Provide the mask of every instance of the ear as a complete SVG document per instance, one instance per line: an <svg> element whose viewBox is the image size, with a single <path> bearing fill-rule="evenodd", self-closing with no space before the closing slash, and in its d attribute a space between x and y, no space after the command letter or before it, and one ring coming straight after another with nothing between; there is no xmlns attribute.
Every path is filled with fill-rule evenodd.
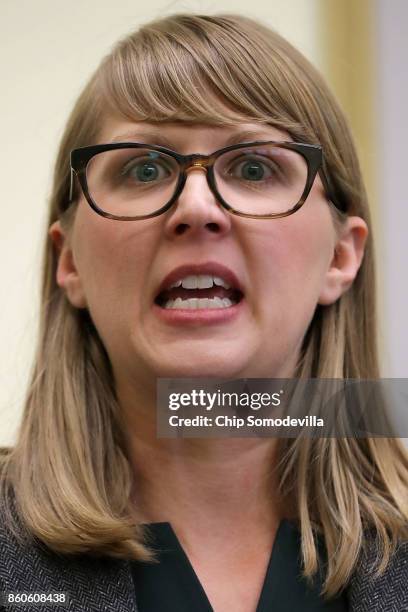
<svg viewBox="0 0 408 612"><path fill-rule="evenodd" d="M323 285L319 296L318 303L324 305L332 304L344 293L350 288L356 276L362 262L368 231L367 225L363 219L355 216L356 217L348 217L341 230L335 246L333 258L327 271Z"/></svg>
<svg viewBox="0 0 408 612"><path fill-rule="evenodd" d="M57 284L65 291L67 297L71 304L77 308L87 308L87 303L80 276L76 267L71 246L67 236L62 228L59 220L51 225L48 232L58 256L56 279Z"/></svg>

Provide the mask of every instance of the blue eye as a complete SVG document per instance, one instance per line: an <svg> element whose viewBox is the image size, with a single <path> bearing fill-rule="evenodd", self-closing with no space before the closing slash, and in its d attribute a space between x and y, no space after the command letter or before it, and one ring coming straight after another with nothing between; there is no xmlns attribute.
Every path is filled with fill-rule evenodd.
<svg viewBox="0 0 408 612"><path fill-rule="evenodd" d="M157 167L154 163L149 162L139 165L135 166L137 178L143 182L149 182L158 178L159 176L159 171Z"/></svg>
<svg viewBox="0 0 408 612"><path fill-rule="evenodd" d="M263 164L253 161L248 161L242 164L242 173L243 177L247 180L260 180L264 178L265 170L264 172Z"/></svg>
<svg viewBox="0 0 408 612"><path fill-rule="evenodd" d="M135 156L130 160L126 164L122 169L121 175L140 183L153 183L164 179L170 176L174 170L170 169L164 158L160 159L160 154L152 152L147 155L144 152L143 156ZM153 162L152 158L158 160Z"/></svg>
<svg viewBox="0 0 408 612"><path fill-rule="evenodd" d="M268 159L261 161L261 159L251 156L246 156L243 159L239 158L231 164L227 173L234 178L241 179L250 182L259 182L273 178L276 178L279 174L279 170L275 163Z"/></svg>

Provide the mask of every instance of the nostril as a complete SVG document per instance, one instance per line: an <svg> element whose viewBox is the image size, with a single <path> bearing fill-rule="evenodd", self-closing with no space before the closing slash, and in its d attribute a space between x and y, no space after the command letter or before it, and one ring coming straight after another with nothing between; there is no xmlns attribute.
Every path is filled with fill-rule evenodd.
<svg viewBox="0 0 408 612"><path fill-rule="evenodd" d="M183 223L179 223L181 224L178 224L175 230L175 231L177 235L181 235L186 231L189 226L190 225ZM206 224L206 226L210 231L215 233L220 232L220 227L217 223L211 222Z"/></svg>
<svg viewBox="0 0 408 612"><path fill-rule="evenodd" d="M183 234L186 230L188 227L188 225L183 223L181 223L177 225L176 230L176 234L179 235Z"/></svg>
<svg viewBox="0 0 408 612"><path fill-rule="evenodd" d="M220 229L219 225L213 222L211 222L207 224L207 226L211 231L218 232L220 231Z"/></svg>

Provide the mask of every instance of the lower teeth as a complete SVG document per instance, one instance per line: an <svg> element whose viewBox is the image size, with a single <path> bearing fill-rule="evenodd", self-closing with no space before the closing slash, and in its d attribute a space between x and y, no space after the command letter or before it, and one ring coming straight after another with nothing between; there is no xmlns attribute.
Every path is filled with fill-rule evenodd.
<svg viewBox="0 0 408 612"><path fill-rule="evenodd" d="M209 309L226 308L231 306L236 303L227 298L228 297L222 298L217 297L213 298L195 298L183 299L179 297L174 300L169 300L162 306L166 309Z"/></svg>

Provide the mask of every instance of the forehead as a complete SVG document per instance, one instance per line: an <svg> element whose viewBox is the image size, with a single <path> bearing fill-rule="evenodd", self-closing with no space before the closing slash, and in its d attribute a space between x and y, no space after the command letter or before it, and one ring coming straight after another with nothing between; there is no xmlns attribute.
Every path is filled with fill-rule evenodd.
<svg viewBox="0 0 408 612"><path fill-rule="evenodd" d="M198 145L203 149L207 147L212 149L252 140L265 140L288 141L292 139L288 133L269 124L265 124L246 122L241 122L234 125L222 126L217 126L201 123L173 122L161 122L133 121L109 116L103 122L97 144L116 142L145 142L149 144L156 144L175 149L181 152L187 152L187 149L196 149Z"/></svg>

